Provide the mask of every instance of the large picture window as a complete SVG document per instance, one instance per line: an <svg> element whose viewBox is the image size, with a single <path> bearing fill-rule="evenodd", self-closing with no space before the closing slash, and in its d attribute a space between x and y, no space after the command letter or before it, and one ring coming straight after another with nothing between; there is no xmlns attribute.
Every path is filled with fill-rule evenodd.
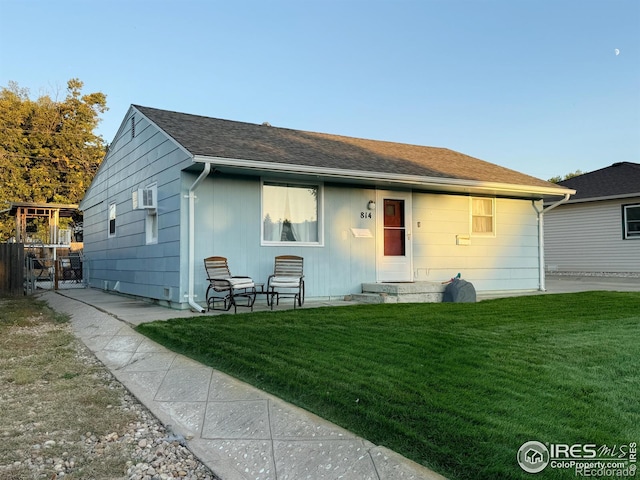
<svg viewBox="0 0 640 480"><path fill-rule="evenodd" d="M623 206L623 216L624 238L629 239L633 238L640 239L640 203L635 205L627 205Z"/></svg>
<svg viewBox="0 0 640 480"><path fill-rule="evenodd" d="M302 184L264 181L262 187L262 236L263 244L275 244L290 243L319 245L322 241L321 216L321 200L322 190L320 184Z"/></svg>

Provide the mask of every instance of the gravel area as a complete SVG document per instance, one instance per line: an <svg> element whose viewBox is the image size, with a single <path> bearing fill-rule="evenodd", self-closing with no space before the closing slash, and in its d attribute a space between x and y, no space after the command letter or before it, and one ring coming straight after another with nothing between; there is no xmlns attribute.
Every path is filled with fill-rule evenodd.
<svg viewBox="0 0 640 480"><path fill-rule="evenodd" d="M124 395L122 408L133 411L140 420L128 425L125 432L113 432L105 436L97 436L91 432L87 432L79 439L75 441L64 438L64 432L51 432L62 437L57 440L48 440L41 444L32 445L29 457L0 468L9 474L6 478L13 478L9 472L17 470L23 472L19 478L39 478L62 479L68 476L79 478L73 474L76 467L86 462L84 457L70 456L65 452L53 455L48 453L56 447L69 446L73 443L82 448L87 456L91 456L93 461L100 457L108 455L122 447L130 451L131 460L127 462L127 472L122 476L115 474L111 477L132 480L164 480L178 478L189 480L214 480L218 478L189 451L181 438L171 435L148 411L129 395ZM23 476L26 469L30 473L28 477ZM27 423L23 428L30 428ZM54 474L50 476L52 469Z"/></svg>
<svg viewBox="0 0 640 480"><path fill-rule="evenodd" d="M101 435L91 431L79 432L75 422L69 420L65 429L42 432L49 426L39 410L38 402L45 402L47 389L58 388L53 382L43 381L31 382L26 392L17 382L5 382L0 393L0 404L16 406L0 424L0 440L7 445L14 440L17 446L0 457L0 480L16 480L39 479L56 480L67 479L80 480L91 479L164 480L176 478L191 480L220 480L207 467L198 460L186 446L185 439L173 434L169 426L165 426L125 389L83 343L76 341L70 345L76 350L74 361L92 371L92 388L96 389L96 384L115 392L119 403L113 402L106 407L109 411L128 419L127 424ZM17 403L30 404L28 413L19 415L28 418L16 418ZM69 325L35 327L45 336L50 329L70 329ZM108 465L118 465L117 471ZM35 329L29 326L29 330L32 335ZM76 407L68 405L69 410Z"/></svg>

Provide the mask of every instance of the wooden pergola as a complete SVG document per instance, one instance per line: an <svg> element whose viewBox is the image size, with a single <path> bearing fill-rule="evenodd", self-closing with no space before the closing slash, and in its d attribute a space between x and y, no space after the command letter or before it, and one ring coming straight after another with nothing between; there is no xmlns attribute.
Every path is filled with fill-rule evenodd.
<svg viewBox="0 0 640 480"><path fill-rule="evenodd" d="M68 246L71 242L71 238L62 238L59 223L60 218L74 218L80 215L78 205L72 204L43 203L21 202L12 202L6 212L15 217L16 227L16 243L31 244L37 244L47 247L52 247L65 245ZM48 238L35 238L29 235L30 234L28 226L34 223L34 220L44 220L48 226Z"/></svg>

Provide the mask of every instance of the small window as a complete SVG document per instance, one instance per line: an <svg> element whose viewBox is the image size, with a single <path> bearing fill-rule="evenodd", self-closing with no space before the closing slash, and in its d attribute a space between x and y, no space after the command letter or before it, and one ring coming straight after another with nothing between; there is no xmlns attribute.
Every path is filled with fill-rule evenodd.
<svg viewBox="0 0 640 480"><path fill-rule="evenodd" d="M322 241L321 213L321 186L317 184L304 184L269 182L264 181L262 187L262 236L263 244L273 244L294 243L298 245L305 244L319 245Z"/></svg>
<svg viewBox="0 0 640 480"><path fill-rule="evenodd" d="M405 201L400 199L390 199L384 198L384 205L383 220L384 228L384 256L406 256L406 246Z"/></svg>
<svg viewBox="0 0 640 480"><path fill-rule="evenodd" d="M146 244L154 244L158 242L158 219L157 210L147 210L147 216L146 214L145 224Z"/></svg>
<svg viewBox="0 0 640 480"><path fill-rule="evenodd" d="M624 238L627 239L634 239L632 238L640 239L640 204L634 205L623 205L623 218Z"/></svg>
<svg viewBox="0 0 640 480"><path fill-rule="evenodd" d="M113 237L116 233L116 203L110 203L108 210L108 237Z"/></svg>
<svg viewBox="0 0 640 480"><path fill-rule="evenodd" d="M493 198L471 198L471 230L472 234L481 235L495 235L495 203Z"/></svg>

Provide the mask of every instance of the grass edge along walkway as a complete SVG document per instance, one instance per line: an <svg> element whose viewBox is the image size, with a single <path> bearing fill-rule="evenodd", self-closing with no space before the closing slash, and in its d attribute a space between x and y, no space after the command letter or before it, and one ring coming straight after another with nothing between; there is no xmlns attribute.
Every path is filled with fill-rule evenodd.
<svg viewBox="0 0 640 480"><path fill-rule="evenodd" d="M379 445L383 445L452 479L532 478L516 464L517 449L525 442L620 444L640 441L640 293L589 292L495 299L472 304L407 304L350 306L177 319L140 325L137 330L168 348L231 375L323 417ZM575 471L544 471L544 478L575 478Z"/></svg>

